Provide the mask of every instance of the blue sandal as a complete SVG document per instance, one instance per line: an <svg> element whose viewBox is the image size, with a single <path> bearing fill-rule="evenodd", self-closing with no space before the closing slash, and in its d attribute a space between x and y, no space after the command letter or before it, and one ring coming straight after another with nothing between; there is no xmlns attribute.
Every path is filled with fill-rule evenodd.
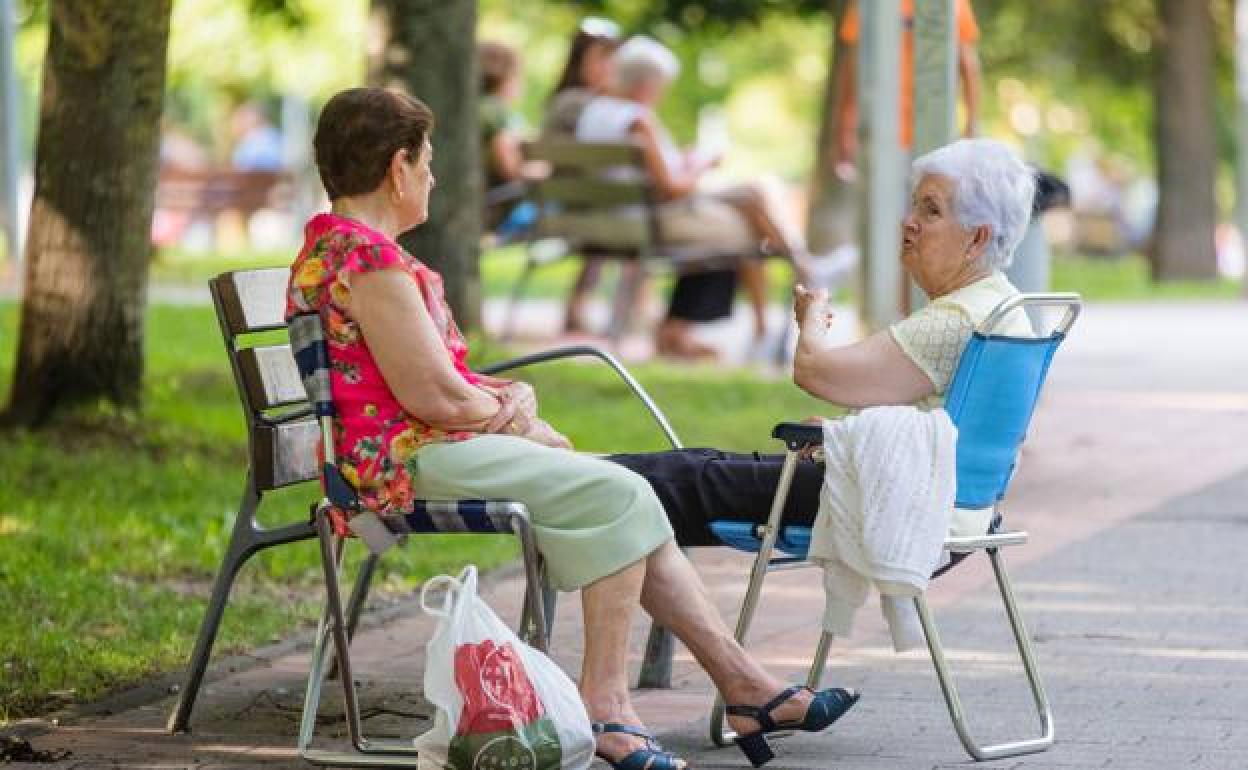
<svg viewBox="0 0 1248 770"><path fill-rule="evenodd" d="M839 688L828 689L817 692L806 686L790 686L761 708L748 705L728 705L726 711L727 715L748 717L759 723L761 729L752 733L740 735L735 739L737 745L755 767L760 767L775 757L766 737L767 734L785 730L796 730L816 732L826 729L849 710L861 697L856 691ZM814 696L803 719L799 721L776 723L771 715L772 711L802 690L810 691Z"/></svg>
<svg viewBox="0 0 1248 770"><path fill-rule="evenodd" d="M639 728L618 723L595 723L592 724L593 734L620 733L639 737L645 740L645 748L635 750L621 759L614 761L597 751L596 756L604 760L616 770L682 770L686 765L680 763L674 754L664 751L652 735Z"/></svg>

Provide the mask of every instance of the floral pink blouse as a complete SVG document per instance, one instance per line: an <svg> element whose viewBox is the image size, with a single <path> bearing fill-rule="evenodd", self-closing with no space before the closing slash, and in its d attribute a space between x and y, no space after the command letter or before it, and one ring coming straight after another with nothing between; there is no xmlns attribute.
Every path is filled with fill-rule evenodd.
<svg viewBox="0 0 1248 770"><path fill-rule="evenodd" d="M292 267L286 312L287 318L299 313L319 312L326 332L331 368L331 390L337 413L334 428L335 450L341 472L356 489L363 507L382 513L397 513L409 505L415 496L410 475L416 451L428 443L469 439L476 433L437 429L406 413L385 382L356 323L340 304L346 298L351 275L395 266L406 272L420 289L431 317L439 328L451 362L468 383L476 384L480 378L465 365L468 349L446 305L440 276L411 256L387 236L355 220L329 213L315 215L305 226L305 242Z"/></svg>

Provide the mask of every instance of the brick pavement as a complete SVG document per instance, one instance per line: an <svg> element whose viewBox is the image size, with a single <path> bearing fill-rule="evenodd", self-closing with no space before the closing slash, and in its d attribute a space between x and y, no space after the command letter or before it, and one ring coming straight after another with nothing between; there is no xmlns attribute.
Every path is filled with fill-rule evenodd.
<svg viewBox="0 0 1248 770"><path fill-rule="evenodd" d="M1248 599L1240 565L1248 548L1248 377L1248 314L1237 304L1206 306L1117 306L1093 308L1057 362L1015 485L1009 522L1032 533L1034 542L1007 555L1054 707L1059 743L1047 753L982 765L993 768L1248 768ZM170 701L137 695L130 706L108 716L81 717L31 737L36 748L72 750L60 768L302 767L291 750L307 655L289 644L259 651L250 665L212 681L201 697L193 736L165 736L161 730ZM827 678L865 691L861 704L826 735L781 738L775 768L944 768L970 764L953 734L928 660L921 654L893 655L873 608L861 612L855 636L834 645ZM1010 643L985 561L977 559L939 582L930 594L977 735L989 741L1012 738L1036 729L1026 685L1010 655ZM421 617L403 612L360 637L370 730L382 735L418 731L420 643L429 626ZM675 690L638 693L638 709L668 744L701 768L749 767L734 749L710 750L704 735L709 683L684 654L679 654ZM751 645L766 663L795 678L813 642L821 595L811 572L775 575ZM696 557L724 613L733 613L748 563L742 556L713 548ZM562 601L555 645L561 663L575 667L579 619L574 600ZM503 613L516 611L517 581L505 575L491 585L490 598Z"/></svg>

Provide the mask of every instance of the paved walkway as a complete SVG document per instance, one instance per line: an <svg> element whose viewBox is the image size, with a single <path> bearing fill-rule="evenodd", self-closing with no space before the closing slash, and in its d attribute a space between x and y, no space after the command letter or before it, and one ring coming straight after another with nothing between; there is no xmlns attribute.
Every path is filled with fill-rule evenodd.
<svg viewBox="0 0 1248 770"><path fill-rule="evenodd" d="M1241 567L1248 540L1248 306L1228 305L1093 306L1057 360L1015 483L1009 523L1032 533L1032 543L1007 554L1055 711L1059 743L1048 753L982 765L993 768L1248 768L1248 594ZM200 768L301 767L292 750L307 653L290 643L255 653L238 672L222 667L200 697L193 736L166 736L161 729L171 702L153 687L110 705L116 712L30 727L36 749L73 751L59 768ZM863 609L855 636L835 644L827 678L864 691L861 704L826 735L782 738L773 768L917 769L969 765L949 723L929 662L923 654L893 655L876 611ZM1036 729L1027 689L1014 661L985 560L978 559L942 579L929 593L978 735L989 741L1021 737ZM402 610L386 622L376 623L358 639L371 731L384 736L420 731L419 665L428 622ZM683 652L677 657L676 690L639 693L640 713L697 768L749 767L734 749L712 750L704 736L710 684ZM796 679L813 641L822 595L809 572L775 575L751 645L768 665ZM731 615L740 597L747 560L724 549L707 549L696 558L723 611ZM577 602L563 599L554 647L562 664L577 666ZM502 613L514 613L519 592L515 576L503 576L491 584L489 598ZM325 725L326 736L341 735L341 723Z"/></svg>

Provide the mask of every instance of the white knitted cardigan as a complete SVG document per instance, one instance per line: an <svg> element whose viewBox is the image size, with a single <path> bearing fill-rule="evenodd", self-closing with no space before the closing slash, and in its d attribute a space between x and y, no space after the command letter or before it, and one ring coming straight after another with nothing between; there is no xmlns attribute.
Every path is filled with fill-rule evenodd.
<svg viewBox="0 0 1248 770"><path fill-rule="evenodd" d="M957 431L944 409L926 411L907 406L874 407L839 420L824 420L825 482L820 495L820 506L813 529L809 558L823 568L826 597L824 628L839 636L849 635L855 610L863 604L872 585L880 592L882 608L898 652L922 645L923 639L911 598L923 592L941 556L944 539L949 531L955 496L956 473L955 454Z"/></svg>

